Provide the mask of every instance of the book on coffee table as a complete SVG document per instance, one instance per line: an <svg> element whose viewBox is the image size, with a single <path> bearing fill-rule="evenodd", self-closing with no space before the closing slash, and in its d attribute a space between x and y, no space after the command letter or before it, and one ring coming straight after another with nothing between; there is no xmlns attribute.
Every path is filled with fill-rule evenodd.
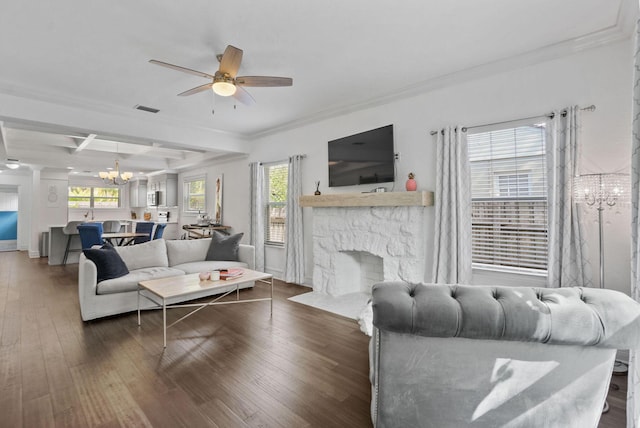
<svg viewBox="0 0 640 428"><path fill-rule="evenodd" d="M219 270L220 272L220 279L224 280L236 278L242 275L243 275L244 271L243 269L237 268L233 268L229 269L223 269Z"/></svg>

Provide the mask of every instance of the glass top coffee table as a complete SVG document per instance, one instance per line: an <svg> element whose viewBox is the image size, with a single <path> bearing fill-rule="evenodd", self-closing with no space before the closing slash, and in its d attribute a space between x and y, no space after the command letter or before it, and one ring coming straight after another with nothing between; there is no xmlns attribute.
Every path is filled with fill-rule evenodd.
<svg viewBox="0 0 640 428"><path fill-rule="evenodd" d="M273 275L247 269L242 269L242 275L231 279L211 280L200 280L198 273L168 277L159 279L138 282L138 325L141 325L141 314L140 299L145 298L156 304L163 312L163 345L166 349L166 335L167 329L204 308L208 306L265 301L270 301L270 315L272 315L273 307ZM270 285L270 297L239 300L239 285L248 282L262 283ZM168 308L191 307L196 308L167 326L166 312ZM213 300L202 303L174 303L211 296L216 295ZM236 291L236 300L219 301L219 300ZM226 290L221 292L221 288Z"/></svg>

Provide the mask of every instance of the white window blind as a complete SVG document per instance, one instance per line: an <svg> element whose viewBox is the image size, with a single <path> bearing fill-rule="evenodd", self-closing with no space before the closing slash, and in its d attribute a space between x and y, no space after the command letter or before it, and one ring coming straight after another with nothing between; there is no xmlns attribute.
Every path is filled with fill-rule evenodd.
<svg viewBox="0 0 640 428"><path fill-rule="evenodd" d="M523 273L546 274L548 249L547 219L545 129L544 124L530 125L468 133L468 150L471 169L472 215L472 260L474 267Z"/></svg>
<svg viewBox="0 0 640 428"><path fill-rule="evenodd" d="M274 164L265 166L266 199L265 236L265 243L272 245L283 245L285 242L286 206L288 185L288 163Z"/></svg>

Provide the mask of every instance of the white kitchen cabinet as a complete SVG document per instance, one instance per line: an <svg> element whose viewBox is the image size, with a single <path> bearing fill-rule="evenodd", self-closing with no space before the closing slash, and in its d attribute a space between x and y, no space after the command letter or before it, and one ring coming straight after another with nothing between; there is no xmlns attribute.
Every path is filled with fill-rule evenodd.
<svg viewBox="0 0 640 428"><path fill-rule="evenodd" d="M178 199L178 178L177 174L162 174L149 177L148 191L160 191L158 206L163 207L178 207L177 197Z"/></svg>
<svg viewBox="0 0 640 428"><path fill-rule="evenodd" d="M130 199L130 207L132 208L147 207L147 179L138 179L136 180L131 180L129 185Z"/></svg>

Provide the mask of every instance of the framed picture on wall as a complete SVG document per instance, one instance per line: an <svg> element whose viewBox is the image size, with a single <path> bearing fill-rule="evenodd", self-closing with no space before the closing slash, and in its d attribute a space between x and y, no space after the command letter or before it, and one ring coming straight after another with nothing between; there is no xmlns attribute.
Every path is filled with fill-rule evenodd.
<svg viewBox="0 0 640 428"><path fill-rule="evenodd" d="M59 200L59 196L57 186L54 184L52 184L48 186L47 197L47 207L55 208L59 207L60 202Z"/></svg>
<svg viewBox="0 0 640 428"><path fill-rule="evenodd" d="M214 220L215 224L222 225L222 206L223 198L222 200L223 190L223 174L221 174L216 177L215 184L214 207Z"/></svg>

